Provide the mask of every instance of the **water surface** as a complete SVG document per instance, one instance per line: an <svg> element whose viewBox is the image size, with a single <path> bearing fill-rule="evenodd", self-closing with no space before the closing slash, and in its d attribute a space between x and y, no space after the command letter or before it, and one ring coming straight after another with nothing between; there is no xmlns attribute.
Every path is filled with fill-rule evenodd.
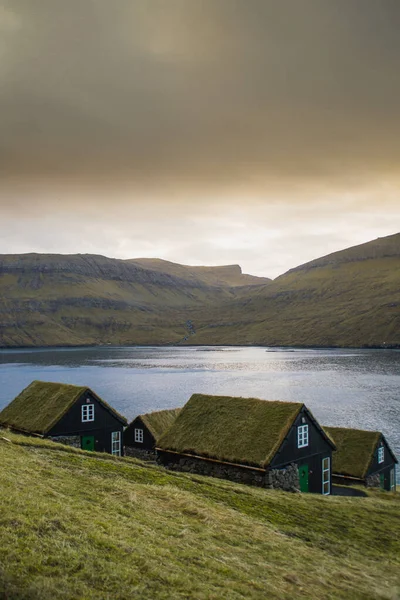
<svg viewBox="0 0 400 600"><path fill-rule="evenodd" d="M130 420L138 414L155 410L182 406L193 392L221 395L251 396L267 399L305 402L321 424L379 430L384 433L396 454L400 457L400 350L302 350L226 347L191 348L185 347L100 347L91 348L0 350L0 410L34 379L63 382L89 386Z"/></svg>

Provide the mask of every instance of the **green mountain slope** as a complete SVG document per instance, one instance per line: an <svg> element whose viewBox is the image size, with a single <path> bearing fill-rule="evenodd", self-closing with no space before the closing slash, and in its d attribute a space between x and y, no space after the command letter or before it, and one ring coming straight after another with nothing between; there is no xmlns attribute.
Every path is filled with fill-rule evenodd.
<svg viewBox="0 0 400 600"><path fill-rule="evenodd" d="M175 473L137 461L80 451L2 431L0 438L0 597L8 600L109 599L173 600L178 598L228 600L250 599L354 599L364 600L397 598L400 590L400 498L398 493L370 492L368 498L325 497L256 489L205 477Z"/></svg>
<svg viewBox="0 0 400 600"><path fill-rule="evenodd" d="M243 274L240 265L231 265L216 267L192 266L182 265L159 259L147 258L133 259L126 262L148 269L183 278L189 282L202 281L205 285L236 287L254 285L261 285L270 283L271 279L263 277L259 277Z"/></svg>
<svg viewBox="0 0 400 600"><path fill-rule="evenodd" d="M211 314L197 313L195 320L197 327L196 343L285 345L332 346L400 346L400 233L320 258L291 270L268 285L240 292L234 300L225 302Z"/></svg>
<svg viewBox="0 0 400 600"><path fill-rule="evenodd" d="M213 267L189 267L155 259L120 260L91 255L0 255L0 346L27 346L105 344L246 344L313 346L400 347L400 233L325 256L295 268L273 281L242 274L239 266Z"/></svg>
<svg viewBox="0 0 400 600"><path fill-rule="evenodd" d="M202 307L234 297L234 290L226 281L232 280L232 285L239 285L242 276L244 286L249 284L248 276L242 274L239 267L213 267L195 270L178 265L165 270L146 268L133 261L126 261L91 255L50 255L28 254L0 256L0 346L74 345L107 343L122 344L158 344L178 342L189 332L185 326L190 310L195 307Z"/></svg>

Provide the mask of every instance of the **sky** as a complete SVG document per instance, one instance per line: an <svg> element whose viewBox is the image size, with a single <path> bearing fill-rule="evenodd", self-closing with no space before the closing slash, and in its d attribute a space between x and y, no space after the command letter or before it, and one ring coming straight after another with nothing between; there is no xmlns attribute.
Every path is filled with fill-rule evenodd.
<svg viewBox="0 0 400 600"><path fill-rule="evenodd" d="M0 253L94 253L118 258L157 257L185 264L240 264L244 272L272 278L299 264L337 250L400 231L400 0L165 0L0 0Z"/></svg>

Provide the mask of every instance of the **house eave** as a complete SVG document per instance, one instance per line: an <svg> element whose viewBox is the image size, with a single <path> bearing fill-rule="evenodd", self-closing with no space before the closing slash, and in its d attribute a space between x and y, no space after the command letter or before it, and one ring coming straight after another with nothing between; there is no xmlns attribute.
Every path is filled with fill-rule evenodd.
<svg viewBox="0 0 400 600"><path fill-rule="evenodd" d="M41 438L45 438L47 434L46 432L43 433L31 431L19 427L15 427L6 423L0 423L0 428L7 429L8 429L16 433L20 433Z"/></svg>
<svg viewBox="0 0 400 600"><path fill-rule="evenodd" d="M339 473L332 472L332 477L339 477L345 479L347 479L360 482L365 482L365 477L357 477L346 475Z"/></svg>

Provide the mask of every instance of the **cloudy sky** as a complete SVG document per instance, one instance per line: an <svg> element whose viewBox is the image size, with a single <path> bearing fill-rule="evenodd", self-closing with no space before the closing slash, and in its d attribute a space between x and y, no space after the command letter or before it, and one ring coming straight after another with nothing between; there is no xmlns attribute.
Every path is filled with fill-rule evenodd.
<svg viewBox="0 0 400 600"><path fill-rule="evenodd" d="M123 258L154 256L187 264L241 264L245 272L274 277L292 267L335 250L400 231L400 0L114 0L0 0L0 252L88 252Z"/></svg>

